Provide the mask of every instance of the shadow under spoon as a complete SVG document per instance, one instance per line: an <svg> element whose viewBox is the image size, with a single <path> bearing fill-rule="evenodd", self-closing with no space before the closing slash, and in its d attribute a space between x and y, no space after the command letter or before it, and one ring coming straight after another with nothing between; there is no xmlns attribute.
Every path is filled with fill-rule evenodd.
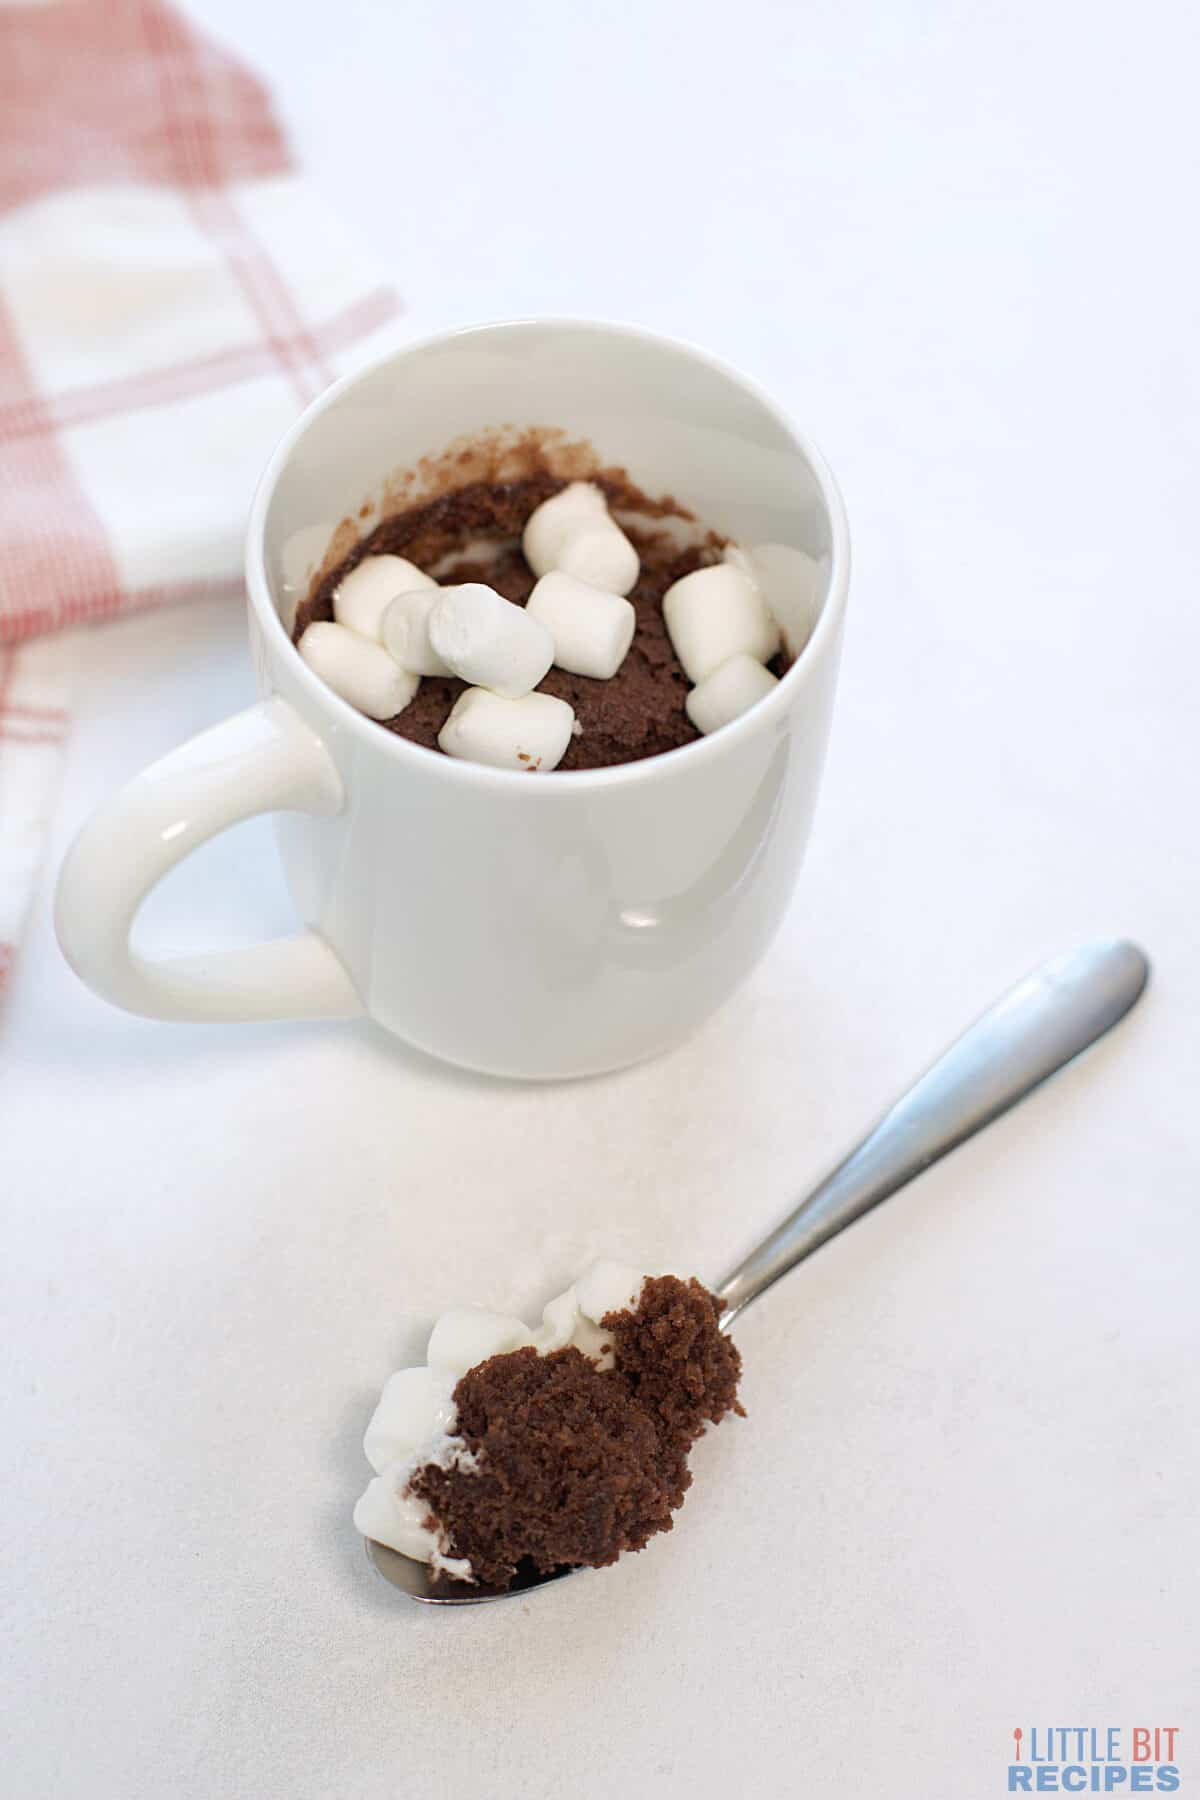
<svg viewBox="0 0 1200 1800"><path fill-rule="evenodd" d="M726 1303L720 1329L727 1331L744 1310L808 1256L1015 1105L1104 1035L1135 1005L1146 987L1151 967L1144 952L1127 940L1090 944L1047 961L1009 991L940 1057L894 1104L860 1142L713 1291ZM580 1571L573 1566L543 1574L531 1569L504 1589L450 1580L424 1564L369 1540L366 1551L379 1573L414 1600L441 1605L469 1605L510 1598Z"/></svg>

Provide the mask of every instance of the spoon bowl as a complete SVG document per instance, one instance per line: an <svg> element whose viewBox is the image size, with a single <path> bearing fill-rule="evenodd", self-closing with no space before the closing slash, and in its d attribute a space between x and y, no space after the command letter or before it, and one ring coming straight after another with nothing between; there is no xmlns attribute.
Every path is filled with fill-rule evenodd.
<svg viewBox="0 0 1200 1800"><path fill-rule="evenodd" d="M366 1543L367 1555L376 1570L392 1585L410 1598L429 1604L454 1606L469 1605L516 1597L524 1593L581 1572L579 1567L565 1566L550 1573L542 1573L532 1566L519 1569L511 1584L502 1587L453 1579L435 1571L432 1566L368 1539Z"/></svg>

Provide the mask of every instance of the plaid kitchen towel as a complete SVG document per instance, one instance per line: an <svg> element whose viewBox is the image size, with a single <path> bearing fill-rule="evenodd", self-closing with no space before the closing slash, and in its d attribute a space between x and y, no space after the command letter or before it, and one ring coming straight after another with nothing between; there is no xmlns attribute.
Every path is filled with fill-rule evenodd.
<svg viewBox="0 0 1200 1800"><path fill-rule="evenodd" d="M384 346L399 310L393 290L373 279L360 249L305 188L260 83L158 0L0 0L0 988L28 902L55 785L72 671L86 664L86 633L42 642L48 633L214 592L240 590L241 535L252 489L274 441L324 385Z"/></svg>

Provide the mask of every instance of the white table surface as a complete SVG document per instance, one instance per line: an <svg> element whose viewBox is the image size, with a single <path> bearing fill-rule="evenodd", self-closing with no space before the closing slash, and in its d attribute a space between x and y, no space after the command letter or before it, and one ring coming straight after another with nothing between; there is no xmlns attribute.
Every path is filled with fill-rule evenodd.
<svg viewBox="0 0 1200 1800"><path fill-rule="evenodd" d="M1186 1792L1200 1777L1197 1526L1198 676L1200 657L1197 10L1186 2L652 2L622 31L599 7L198 1L192 10L270 75L310 172L396 273L414 333L464 319L556 310L623 317L702 341L764 381L825 447L845 487L857 552L848 645L826 790L796 905L765 967L696 1040L648 1068L567 1088L505 1086L448 1073L361 1027L169 1028L120 1015L86 993L60 962L48 923L52 873L72 832L112 785L252 694L238 608L216 603L108 628L89 643L51 856L0 1028L5 1330L3 1529L11 1582L3 1633L13 1796L278 1800L741 1793L944 1800L1003 1793L1014 1726L1176 1724ZM971 1015L1046 953L1109 932L1136 935L1155 957L1153 992L1122 1030L1067 1076L825 1251L744 1322L746 1418L706 1440L677 1530L613 1570L499 1607L446 1614L407 1606L370 1572L349 1522L370 1398L447 1302L531 1310L600 1250L717 1275ZM148 942L241 941L290 921L266 826L243 827L170 879L145 922Z"/></svg>

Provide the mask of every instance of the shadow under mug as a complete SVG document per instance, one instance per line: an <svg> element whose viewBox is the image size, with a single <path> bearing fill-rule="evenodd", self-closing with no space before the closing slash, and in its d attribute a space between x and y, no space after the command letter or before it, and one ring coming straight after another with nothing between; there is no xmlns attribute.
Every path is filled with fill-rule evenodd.
<svg viewBox="0 0 1200 1800"><path fill-rule="evenodd" d="M246 553L250 635L262 701L196 738L137 776L87 823L62 866L55 917L63 950L82 979L115 1004L157 1019L221 1021L353 1016L362 1013L421 1050L476 1071L526 1079L580 1076L635 1063L684 1038L731 993L757 962L782 919L808 837L828 734L848 578L848 534L839 494L820 456L750 383L694 348L626 327L536 319L456 331L411 344L331 388L309 408L273 454L252 506ZM594 446L602 464L619 464L647 494L671 492L704 523L742 544L789 544L816 562L823 590L812 638L777 687L749 712L715 734L653 759L590 771L521 775L440 756L383 730L326 689L295 652L288 628L308 574L338 524L384 493L385 479L465 436L505 425L555 427ZM309 930L250 949L151 961L132 950L129 932L146 893L192 849L238 821L272 811L288 885Z"/></svg>

